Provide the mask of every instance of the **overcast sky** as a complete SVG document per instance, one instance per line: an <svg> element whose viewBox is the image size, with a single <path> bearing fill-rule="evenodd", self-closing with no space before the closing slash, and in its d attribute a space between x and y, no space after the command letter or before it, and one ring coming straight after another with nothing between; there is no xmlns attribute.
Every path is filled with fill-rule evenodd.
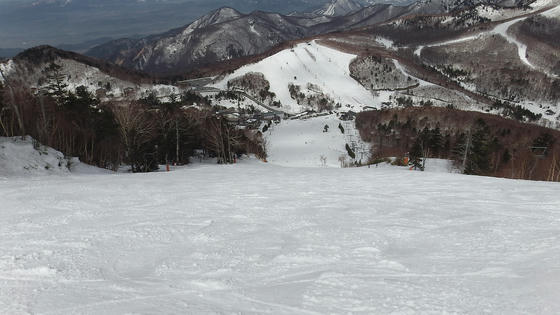
<svg viewBox="0 0 560 315"><path fill-rule="evenodd" d="M26 48L43 44L55 45L64 44L74 44L97 39L118 38L159 33L188 24L197 18L214 9L224 6L233 7L243 12L247 12L257 9L286 13L298 10L303 10L320 5L329 0L71 0L0 0L0 48L12 48L17 47Z"/></svg>

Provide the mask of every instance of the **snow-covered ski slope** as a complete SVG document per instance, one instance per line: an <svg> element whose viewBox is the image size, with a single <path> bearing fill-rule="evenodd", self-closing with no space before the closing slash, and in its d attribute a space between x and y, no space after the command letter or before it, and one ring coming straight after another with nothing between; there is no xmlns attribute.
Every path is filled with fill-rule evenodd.
<svg viewBox="0 0 560 315"><path fill-rule="evenodd" d="M558 314L560 310L560 213L559 184L464 176L455 174L416 172L391 168L336 169L332 168L288 168L251 161L232 166L197 165L167 173L140 174L51 176L36 180L21 178L0 181L0 314L318 314L341 313L382 314Z"/></svg>
<svg viewBox="0 0 560 315"><path fill-rule="evenodd" d="M307 89L308 83L319 87L324 94L329 95L331 99L348 109L347 104L357 110L367 106L373 106L373 97L371 93L350 76L349 64L357 56L349 54L321 45L315 41L299 44L292 49L286 49L257 63L244 66L226 77L214 86L221 89L226 89L228 81L252 72L263 74L270 84L270 90L276 94L277 98L282 104L282 110L291 113L299 113L307 108L302 105L298 105L290 95L289 84L299 85L305 94L313 94L317 91Z"/></svg>
<svg viewBox="0 0 560 315"><path fill-rule="evenodd" d="M347 163L351 161L345 146L347 144L356 151L356 161L366 162L369 157L370 145L365 143L361 139L353 121L342 121L334 115L304 119L284 120L277 125L275 123L265 134L267 145L268 162L277 165L295 167L341 167L340 157L344 158Z"/></svg>

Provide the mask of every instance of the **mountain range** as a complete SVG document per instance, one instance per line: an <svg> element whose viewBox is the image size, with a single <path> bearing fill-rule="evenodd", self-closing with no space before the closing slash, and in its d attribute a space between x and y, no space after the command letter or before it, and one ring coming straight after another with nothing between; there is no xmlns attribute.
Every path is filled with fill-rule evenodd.
<svg viewBox="0 0 560 315"><path fill-rule="evenodd" d="M232 8L224 7L205 15L188 25L163 33L135 39L127 38L115 40L93 48L85 54L103 59L125 67L157 74L176 74L188 72L194 68L240 57L260 54L283 42L336 31L341 31L364 26L373 25L403 15L439 13L441 9L439 5L413 3L405 6L397 6L389 4L378 4L366 6L351 0L335 0L318 10L308 13L287 15L262 11L256 11L244 14Z"/></svg>
<svg viewBox="0 0 560 315"><path fill-rule="evenodd" d="M293 13L286 15L262 11L255 11L245 14L228 7L221 8L201 17L190 24L160 34L139 38L123 38L100 45L86 52L90 56L103 59L125 67L157 74L180 74L218 62L246 56L261 54L283 42L317 35L371 26L403 16L434 14L453 12L474 6L473 1L420 1L407 5L375 4L371 5L355 0L333 0L319 9L305 13ZM524 0L492 2L494 6L509 6L520 7L524 6Z"/></svg>
<svg viewBox="0 0 560 315"><path fill-rule="evenodd" d="M55 46L62 44L73 45L102 38L115 38L136 36L138 34L151 34L160 33L175 27L191 22L208 12L223 6L233 7L242 12L249 12L255 10L263 10L287 13L294 11L311 10L324 4L328 0L288 0L284 1L266 0L107 0L0 0L0 48L28 48L34 46L47 44Z"/></svg>
<svg viewBox="0 0 560 315"><path fill-rule="evenodd" d="M560 49L556 40L560 25L557 0L549 0L532 3L470 4L459 2L450 7L448 3L429 1L402 6L375 4L341 16L331 16L313 12L300 15L289 15L260 11L244 14L234 9L225 7L211 12L186 26L160 34L138 39L123 39L109 42L90 50L88 58L47 47L30 50L2 65L5 73L32 86L40 83L46 67L53 62L61 63L71 86L87 85L90 91L113 97L122 97L127 89L134 89L136 97L145 97L154 86L161 98L171 91L179 92L192 83L176 84L179 79L209 77L194 84L194 89L211 93L224 92L234 86L254 103L246 106L256 106L265 111L273 109L293 113L309 110L324 110L338 104L358 111L365 106L403 106L407 104L424 103L491 112L524 121L533 121L552 126L558 125L560 90ZM341 83L323 81L333 77L343 78L350 87L357 81L361 86L359 94L370 93L373 98L356 103L351 96L340 98L346 92L339 90ZM112 91L101 91L105 85L111 85ZM158 82L172 85L156 88ZM293 73L278 81L280 74ZM334 59L344 60L334 67ZM322 73L330 67L335 73Z"/></svg>

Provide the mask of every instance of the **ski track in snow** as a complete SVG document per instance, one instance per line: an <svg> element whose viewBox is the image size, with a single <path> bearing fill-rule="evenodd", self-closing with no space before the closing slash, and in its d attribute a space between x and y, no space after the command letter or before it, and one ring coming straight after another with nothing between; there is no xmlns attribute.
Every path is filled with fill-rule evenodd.
<svg viewBox="0 0 560 315"><path fill-rule="evenodd" d="M560 289L560 215L559 184L465 176L456 174L416 172L390 167L349 169L280 167L251 160L233 166L195 165L167 173L100 175L45 176L40 179L20 178L0 179L0 249L0 314L36 313L46 314L79 313L98 314L147 313L168 314L173 313L314 314L337 313L461 313L552 314L560 312L560 301L557 295Z"/></svg>
<svg viewBox="0 0 560 315"><path fill-rule="evenodd" d="M509 43L516 45L518 53L520 60L532 69L536 69L536 67L528 60L527 55L527 46L516 39L512 36L508 34L508 30L512 25L517 23L526 19L527 17L516 19L497 25L489 35L496 34L503 36Z"/></svg>
<svg viewBox="0 0 560 315"><path fill-rule="evenodd" d="M449 45L457 43L461 43L461 42L473 40L479 38L480 34L479 35L475 35L461 38L447 41L433 44L425 45L418 46L414 53L417 56L421 56L421 51L426 47L436 47Z"/></svg>
<svg viewBox="0 0 560 315"><path fill-rule="evenodd" d="M560 18L560 5L552 9L547 11L546 12L541 15L543 15L550 18Z"/></svg>
<svg viewBox="0 0 560 315"><path fill-rule="evenodd" d="M419 82L420 86L433 86L436 85L432 83L421 79L417 77L410 75L404 68L397 59L393 59L393 62L396 68L404 75L408 77L410 77Z"/></svg>

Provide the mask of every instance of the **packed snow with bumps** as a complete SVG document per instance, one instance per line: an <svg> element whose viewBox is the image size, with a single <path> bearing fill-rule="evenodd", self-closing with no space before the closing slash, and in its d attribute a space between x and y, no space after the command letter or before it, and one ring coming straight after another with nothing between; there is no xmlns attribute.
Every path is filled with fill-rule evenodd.
<svg viewBox="0 0 560 315"><path fill-rule="evenodd" d="M247 159L236 165L224 166L197 164L167 173L51 176L36 180L25 178L0 179L1 219L0 232L0 314L176 313L307 314L344 313L453 313L554 314L559 312L560 262L560 215L559 184L410 171L405 168L302 168L278 166Z"/></svg>

